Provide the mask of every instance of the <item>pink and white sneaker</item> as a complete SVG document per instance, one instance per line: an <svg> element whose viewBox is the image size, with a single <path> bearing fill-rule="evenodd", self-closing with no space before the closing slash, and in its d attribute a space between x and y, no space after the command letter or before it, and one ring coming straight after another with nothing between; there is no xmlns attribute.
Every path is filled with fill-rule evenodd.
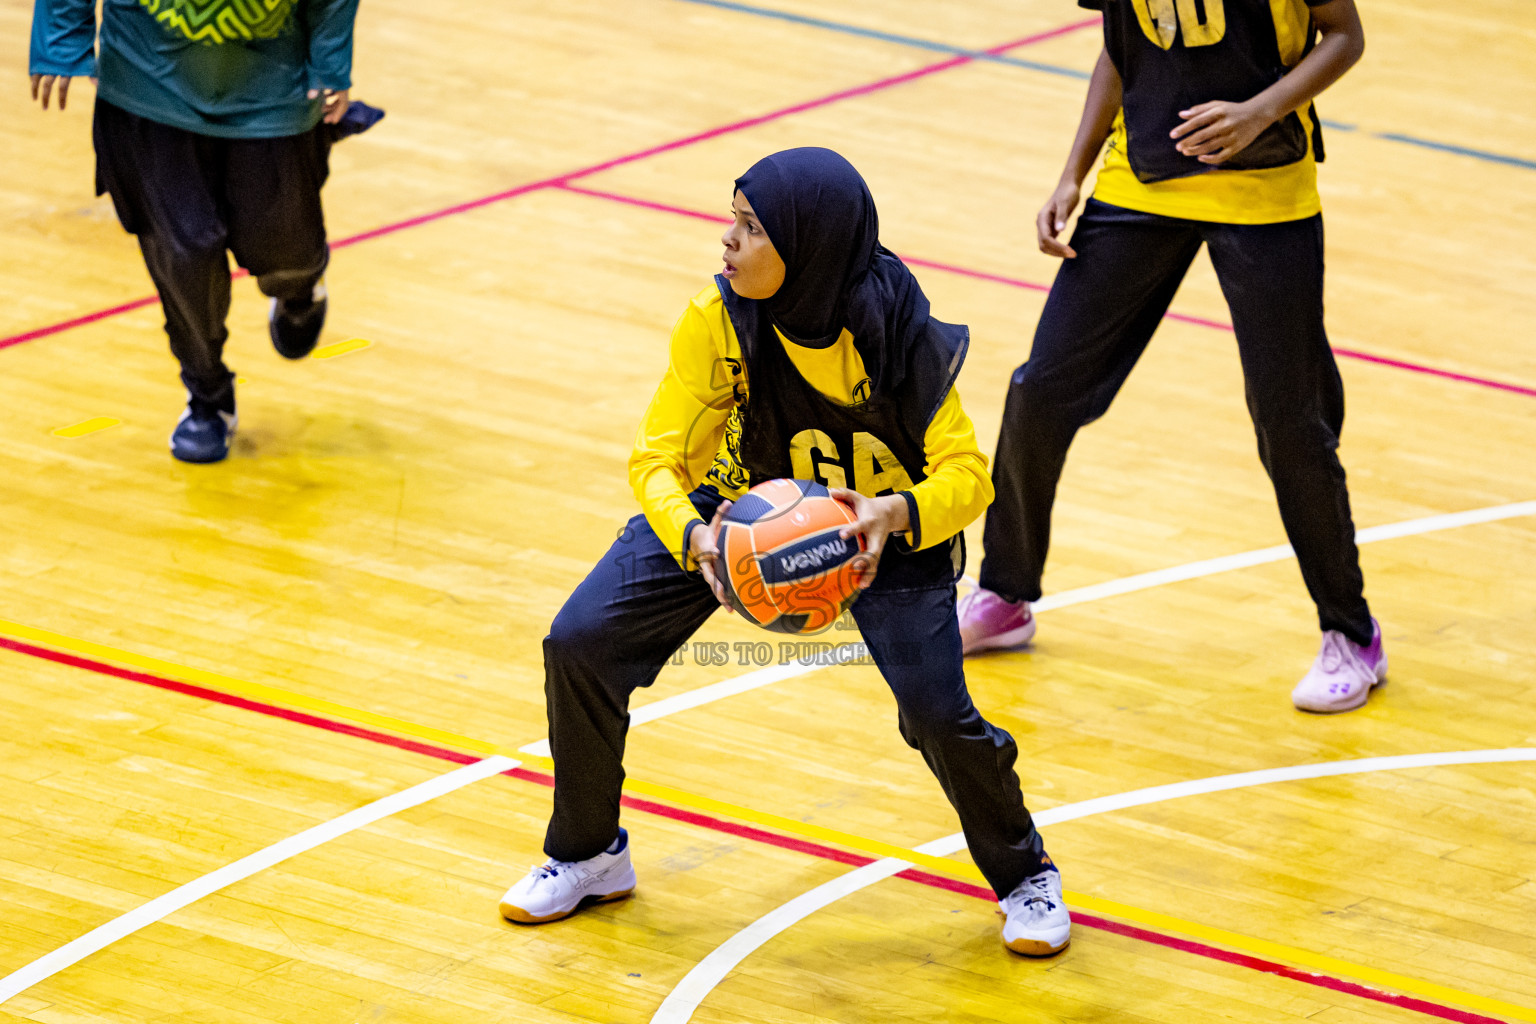
<svg viewBox="0 0 1536 1024"><path fill-rule="evenodd" d="M1371 690L1385 681L1388 662L1384 649L1379 624L1373 619L1373 636L1370 646L1362 647L1346 638L1340 631L1324 631L1321 648L1310 670L1293 691L1293 703L1298 709L1320 713L1336 713L1355 709L1364 705Z"/></svg>
<svg viewBox="0 0 1536 1024"><path fill-rule="evenodd" d="M1008 602L994 592L978 587L960 596L957 606L964 655L986 650L1009 648L1027 644L1035 634L1036 624L1028 601Z"/></svg>

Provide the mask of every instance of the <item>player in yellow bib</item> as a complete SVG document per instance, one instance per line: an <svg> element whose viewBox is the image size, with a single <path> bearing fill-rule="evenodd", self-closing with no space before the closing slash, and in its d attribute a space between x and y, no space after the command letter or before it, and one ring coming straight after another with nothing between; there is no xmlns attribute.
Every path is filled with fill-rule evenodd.
<svg viewBox="0 0 1536 1024"><path fill-rule="evenodd" d="M1321 651L1292 695L1297 708L1330 713L1360 707L1387 671L1380 631L1365 600L1344 471L1336 454L1343 418L1343 389L1323 323L1323 229L1315 178L1323 137L1311 100L1358 61L1365 42L1354 0L1078 0L1103 14L1104 46L1092 75L1081 123L1060 182L1037 218L1039 247L1064 260L1041 316L1030 357L1011 380L994 465L995 500L986 519L980 588L962 599L960 617L966 652L1022 644L1035 633L1029 603L1039 599L1054 496L1070 443L1078 430L1103 414L1145 348L1199 248L1205 244L1231 312L1262 462L1271 477L1283 522L1324 631ZM1081 184L1108 139L1100 177L1068 244L1058 238L1079 201Z"/></svg>
<svg viewBox="0 0 1536 1024"><path fill-rule="evenodd" d="M966 688L954 602L963 528L982 512L991 496L985 462L954 387L969 343L968 329L935 320L917 280L879 241L875 204L862 178L846 160L830 150L805 147L766 156L736 181L721 275L688 305L673 332L670 363L640 426L630 464L631 482L642 509L557 614L544 645L550 741L556 788L544 849L549 858L506 892L499 909L510 920L532 925L563 918L585 904L627 897L636 884L627 833L619 824L629 697L636 688L650 685L678 649L724 601L714 574L718 557L711 526L747 485L784 477L815 479L852 505L877 567L851 612L871 656L895 697L901 734L921 754L960 818L971 855L996 894L1005 917L1002 940L1017 953L1048 956L1066 947L1071 931L1059 877L1021 796L1013 737L981 716Z"/></svg>

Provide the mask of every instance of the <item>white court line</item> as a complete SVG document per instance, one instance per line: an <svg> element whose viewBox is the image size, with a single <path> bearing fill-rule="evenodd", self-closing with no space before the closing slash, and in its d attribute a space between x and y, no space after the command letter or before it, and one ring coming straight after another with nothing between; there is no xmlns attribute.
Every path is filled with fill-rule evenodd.
<svg viewBox="0 0 1536 1024"><path fill-rule="evenodd" d="M518 762L497 756L473 764L384 799L299 834L172 891L104 925L0 979L0 1004L96 951L224 886L388 815L516 766ZM1292 557L1289 545L1203 561L1064 592L1035 604L1037 610L1047 610ZM822 661L803 661L769 667L640 707L631 713L632 726L818 670ZM1525 502L1401 522L1357 531L1357 544L1396 538L1462 526L1536 514L1536 502ZM525 752L549 756L547 738L520 748ZM847 644L832 652L834 656L852 656L862 644ZM935 842L952 842L953 836Z"/></svg>
<svg viewBox="0 0 1536 1024"><path fill-rule="evenodd" d="M1295 556L1289 544L1195 562L1067 591L1044 598L1031 606L1035 611L1045 611L1235 570L1285 560ZM1394 539L1536 514L1536 500L1455 513L1444 514L1361 529L1356 534L1357 545Z"/></svg>
<svg viewBox="0 0 1536 1024"><path fill-rule="evenodd" d="M912 867L910 863L894 859L883 859L861 867L821 885L778 907L746 928L739 931L700 962L677 984L652 1018L652 1022L686 1022L700 1003L739 963L769 940L815 912L843 897ZM940 856L945 855L931 843L918 848L918 852Z"/></svg>
<svg viewBox="0 0 1536 1024"><path fill-rule="evenodd" d="M802 660L759 669L736 677L654 701L631 711L630 728L754 689L804 674L817 667ZM519 748L520 752L543 757L551 756L547 737Z"/></svg>
<svg viewBox="0 0 1536 1024"><path fill-rule="evenodd" d="M1157 786L1061 806L1032 815L1038 827L1094 815L1186 797L1288 781L1296 781L1344 775L1428 767L1536 761L1536 748L1509 749L1400 755L1266 769ZM686 1024L704 998L747 957L771 939L827 905L911 867L909 862L884 858L829 881L780 906L750 924L712 951L679 982L652 1018L650 1024ZM962 832L917 847L918 852L945 857L966 848Z"/></svg>
<svg viewBox="0 0 1536 1024"><path fill-rule="evenodd" d="M1048 595L1031 606L1035 612L1042 612L1292 558L1295 553L1289 544L1199 561ZM864 645L858 642L837 647L820 658L799 660L783 665L769 667L647 704L631 712L631 727L669 715L813 672L841 660L858 657ZM1366 544L1536 514L1536 500L1460 512L1443 514L1357 530L1356 544ZM522 752L549 757L548 739L519 748Z"/></svg>
<svg viewBox="0 0 1536 1024"><path fill-rule="evenodd" d="M183 885L132 910L41 957L0 980L0 1006L13 997L105 947L229 885L347 833L460 788L519 766L516 760L498 755L481 760L378 800L295 835Z"/></svg>

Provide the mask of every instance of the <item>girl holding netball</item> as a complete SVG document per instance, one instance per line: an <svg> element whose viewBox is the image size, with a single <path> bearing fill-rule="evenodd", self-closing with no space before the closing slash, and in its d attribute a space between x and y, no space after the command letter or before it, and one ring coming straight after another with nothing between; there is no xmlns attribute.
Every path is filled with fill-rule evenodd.
<svg viewBox="0 0 1536 1024"><path fill-rule="evenodd" d="M963 561L962 529L982 513L993 496L986 463L953 385L969 345L968 329L934 320L918 282L898 258L879 244L876 206L859 172L832 150L806 148L777 153L758 162L736 181L721 274L691 301L672 333L670 365L639 428L629 476L643 510L566 602L545 640L546 692L555 781L554 808L543 849L550 859L511 888L500 903L503 916L526 924L564 918L585 903L623 898L636 886L626 834L619 821L628 703L721 603L714 528L725 506L752 484L783 477L817 480L852 505L873 564L852 614L898 705L900 733L922 755L959 816L971 853L1005 911L1004 942L1017 953L1047 956L1066 947L1071 927L1058 876L1022 799L1013 738L981 717L964 683L954 584Z"/></svg>

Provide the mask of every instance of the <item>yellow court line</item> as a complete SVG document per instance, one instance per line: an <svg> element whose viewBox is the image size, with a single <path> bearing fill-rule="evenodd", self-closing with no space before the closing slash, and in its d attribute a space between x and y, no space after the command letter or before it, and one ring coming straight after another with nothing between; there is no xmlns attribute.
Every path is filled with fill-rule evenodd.
<svg viewBox="0 0 1536 1024"><path fill-rule="evenodd" d="M500 754L552 771L553 761L465 736L262 684L239 679L0 619L0 635L151 672L235 695L323 715L484 756ZM1330 975L1536 1024L1536 1010L1270 941L1185 920L1098 897L1069 891L1063 894L1069 906L1209 942L1265 958L1281 960ZM631 777L624 784L625 791L862 852L876 857L902 860L955 878L984 883L984 878L974 864L944 858Z"/></svg>
<svg viewBox="0 0 1536 1024"><path fill-rule="evenodd" d="M51 431L52 436L69 439L77 438L101 431L120 424L122 420L112 417L98 416L73 424L57 428Z"/></svg>
<svg viewBox="0 0 1536 1024"><path fill-rule="evenodd" d="M177 681L205 686L225 693L319 714L486 756L501 754L525 761L527 756L481 740L274 687L195 668L22 624L0 619L0 634L52 648L166 676Z"/></svg>
<svg viewBox="0 0 1536 1024"><path fill-rule="evenodd" d="M1068 905L1090 912L1106 914L1164 931L1171 931L1271 959L1284 960L1316 972L1360 981L1376 987L1390 989L1434 1001L1453 1004L1526 1022L1536 1022L1536 1009L1506 1002L1289 946L1184 920L1105 899L1067 891L1064 895Z"/></svg>
<svg viewBox="0 0 1536 1024"><path fill-rule="evenodd" d="M315 359L329 359L371 347L373 343L369 339L353 338L344 341L322 346L314 350L311 357Z"/></svg>
<svg viewBox="0 0 1536 1024"><path fill-rule="evenodd" d="M553 760L469 737L271 686L239 679L1 619L0 634L61 650L155 673L179 681L201 685L221 692L313 713L484 756L503 755L552 771ZM984 881L982 874L971 865L742 806L631 777L624 784L625 791L679 804L697 811L721 815L864 852L877 857L895 857L967 880Z"/></svg>
<svg viewBox="0 0 1536 1024"><path fill-rule="evenodd" d="M771 828L804 838L816 840L869 854L879 858L893 858L930 868L950 876L985 884L985 878L974 864L947 859L845 832L702 796L663 785L639 780L626 780L625 790L699 810Z"/></svg>

